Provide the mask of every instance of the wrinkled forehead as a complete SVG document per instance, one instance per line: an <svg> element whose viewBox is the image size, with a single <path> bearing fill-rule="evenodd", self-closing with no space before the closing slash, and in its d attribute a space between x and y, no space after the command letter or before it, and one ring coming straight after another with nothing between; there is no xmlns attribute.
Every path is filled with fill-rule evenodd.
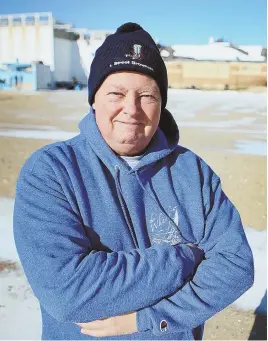
<svg viewBox="0 0 268 341"><path fill-rule="evenodd" d="M153 92L160 95L160 91L158 86L155 80L151 77L142 73L126 71L122 71L118 72L112 73L108 75L102 84L99 89L104 89L102 90L110 89L114 89L122 91L127 91L131 90L139 92L143 92L147 91L149 92Z"/></svg>

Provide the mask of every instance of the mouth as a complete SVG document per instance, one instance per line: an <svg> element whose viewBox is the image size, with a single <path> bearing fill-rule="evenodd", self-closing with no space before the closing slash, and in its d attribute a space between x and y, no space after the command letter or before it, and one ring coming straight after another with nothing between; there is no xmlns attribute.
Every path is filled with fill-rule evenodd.
<svg viewBox="0 0 268 341"><path fill-rule="evenodd" d="M123 124L127 125L131 125L136 126L142 125L142 123L138 122L130 122L118 121L114 121L114 122Z"/></svg>

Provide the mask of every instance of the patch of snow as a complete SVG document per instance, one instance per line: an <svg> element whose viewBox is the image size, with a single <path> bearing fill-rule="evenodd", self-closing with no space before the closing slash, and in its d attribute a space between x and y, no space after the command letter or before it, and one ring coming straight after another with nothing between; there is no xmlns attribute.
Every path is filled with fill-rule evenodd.
<svg viewBox="0 0 268 341"><path fill-rule="evenodd" d="M257 140L253 141L240 140L235 142L235 144L234 148L230 149L226 148L214 147L210 147L207 149L213 150L217 150L227 152L229 153L242 154L254 155L265 156L267 155L267 145L266 141L261 141Z"/></svg>
<svg viewBox="0 0 268 341"><path fill-rule="evenodd" d="M208 131L219 132L228 132L234 134L245 134L252 135L252 137L256 136L253 134L261 134L259 135L258 136L258 140L260 135L261 137L261 138L266 140L266 138L267 134L265 129L245 129L235 129L231 128L227 129L217 128L212 128L214 129L209 128Z"/></svg>
<svg viewBox="0 0 268 341"><path fill-rule="evenodd" d="M0 129L8 130L18 129L27 130L31 129L35 130L54 131L58 129L54 126L38 125L21 124L17 123L0 123Z"/></svg>
<svg viewBox="0 0 268 341"><path fill-rule="evenodd" d="M236 141L235 146L237 149L237 153L242 154L258 155L263 156L267 155L267 143L263 141L251 141L239 140L241 141Z"/></svg>
<svg viewBox="0 0 268 341"><path fill-rule="evenodd" d="M252 309L259 313L266 314L267 316L267 250L267 230L259 231L249 227L245 227L245 232L250 246L252 250L254 260L255 274L255 278L253 286L234 303L237 307L245 310Z"/></svg>
<svg viewBox="0 0 268 341"><path fill-rule="evenodd" d="M179 125L181 127L195 127L222 128L230 128L239 126L250 125L256 121L256 118L254 117L244 117L244 118L237 120L215 121L217 122L200 122L196 121L186 122L180 122Z"/></svg>
<svg viewBox="0 0 268 341"><path fill-rule="evenodd" d="M16 249L13 236L13 223L12 218L13 220L14 199L4 197L0 197L0 215L1 219L0 226L0 236L1 234L0 243L0 258L8 260L17 261L19 260Z"/></svg>
<svg viewBox="0 0 268 341"><path fill-rule="evenodd" d="M23 130L19 130L13 129L15 130L5 129L0 129L0 136L4 136L22 138L44 139L51 140L55 140L60 141L70 139L77 135L79 133L77 132L73 132L59 131L61 130L55 131L31 130L21 129Z"/></svg>

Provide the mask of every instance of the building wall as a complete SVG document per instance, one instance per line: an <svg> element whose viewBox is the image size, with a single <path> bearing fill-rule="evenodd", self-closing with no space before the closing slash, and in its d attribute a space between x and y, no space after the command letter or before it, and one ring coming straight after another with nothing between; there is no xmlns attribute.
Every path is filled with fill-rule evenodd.
<svg viewBox="0 0 268 341"><path fill-rule="evenodd" d="M55 24L51 13L25 13L27 14L9 15L4 15L0 16L0 63L31 63L34 61L41 61L50 67L52 72L53 82L71 82L74 76L78 81L86 84L86 74L81 65L79 50L77 42L79 35L64 29L57 28Z"/></svg>
<svg viewBox="0 0 268 341"><path fill-rule="evenodd" d="M47 89L51 88L52 84L52 76L51 71L49 66L41 64L37 64L35 65L36 71L36 89L39 90L43 89Z"/></svg>
<svg viewBox="0 0 268 341"><path fill-rule="evenodd" d="M95 55L96 51L103 42L104 41L91 40L90 43L85 40L86 39L80 38L77 42L79 50L81 64L85 73L86 77L88 77L90 70L91 64Z"/></svg>
<svg viewBox="0 0 268 341"><path fill-rule="evenodd" d="M15 63L17 60L21 63L30 63L34 61L42 61L43 63L49 65L53 70L54 66L53 39L53 22L51 14L37 14L28 14L14 15L0 16L0 62L5 63Z"/></svg>
<svg viewBox="0 0 268 341"><path fill-rule="evenodd" d="M87 75L84 69L83 69L81 57L77 40L72 40L63 38L59 38L55 37L54 39L54 43L55 69L53 75L53 80L56 82L71 82L74 76L80 83L87 84Z"/></svg>
<svg viewBox="0 0 268 341"><path fill-rule="evenodd" d="M227 87L230 89L239 89L246 88L250 86L267 86L267 67L266 63L242 62L228 62L184 61L171 61L166 63L169 81L169 86L173 88L181 88L194 87L202 89L223 89Z"/></svg>
<svg viewBox="0 0 268 341"><path fill-rule="evenodd" d="M72 47L71 66L71 73L72 77L74 77L81 83L85 85L87 84L88 73L84 66L83 62L83 57L78 40L77 40L72 43Z"/></svg>
<svg viewBox="0 0 268 341"><path fill-rule="evenodd" d="M55 38L54 41L54 57L55 69L53 75L53 80L56 82L66 81L65 82L71 81L71 76L72 78L71 72L72 50L72 40L69 40L61 38Z"/></svg>

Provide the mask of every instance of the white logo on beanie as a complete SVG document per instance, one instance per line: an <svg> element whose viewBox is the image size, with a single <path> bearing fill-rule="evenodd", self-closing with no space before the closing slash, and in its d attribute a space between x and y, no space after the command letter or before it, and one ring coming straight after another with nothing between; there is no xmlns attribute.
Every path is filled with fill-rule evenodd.
<svg viewBox="0 0 268 341"><path fill-rule="evenodd" d="M137 62L133 60L134 59L139 59L143 56L142 51L142 45L134 44L132 49L131 50L131 54L125 54L125 57L130 58L132 59L131 61L127 60L115 61L111 64L109 65L110 67L124 65L133 65L138 66L142 68L146 68L152 71L154 71L155 70L151 67L147 65L140 63Z"/></svg>
<svg viewBox="0 0 268 341"><path fill-rule="evenodd" d="M142 50L142 45L134 44L130 54L126 54L125 56L132 59L138 59L142 57L142 53L141 48Z"/></svg>
<svg viewBox="0 0 268 341"><path fill-rule="evenodd" d="M155 70L151 67L147 65L143 64L133 61L129 62L131 61L115 61L117 62L113 62L113 64L110 64L109 67L124 65L128 65L130 64L144 68L146 68L152 71L153 71Z"/></svg>

